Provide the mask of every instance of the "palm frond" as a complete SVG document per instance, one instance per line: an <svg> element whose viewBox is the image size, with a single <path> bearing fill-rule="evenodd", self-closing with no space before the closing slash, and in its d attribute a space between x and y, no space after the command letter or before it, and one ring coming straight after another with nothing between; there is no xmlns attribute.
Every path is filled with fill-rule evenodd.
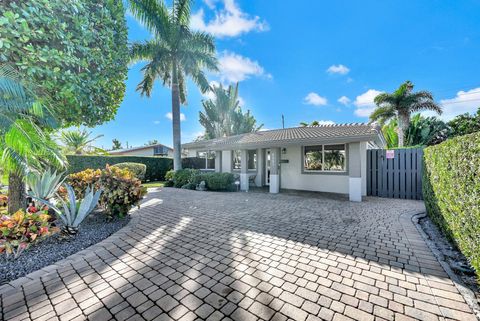
<svg viewBox="0 0 480 321"><path fill-rule="evenodd" d="M155 0L129 0L129 9L135 18L137 18L142 24L146 26L148 30L154 34L156 38L160 38L164 37L170 33L170 22L168 10L166 6L163 1Z"/></svg>
<svg viewBox="0 0 480 321"><path fill-rule="evenodd" d="M388 105L389 106L382 106L378 107L374 110L370 116L370 122L378 121L382 124L386 121L396 116L395 110L392 106Z"/></svg>

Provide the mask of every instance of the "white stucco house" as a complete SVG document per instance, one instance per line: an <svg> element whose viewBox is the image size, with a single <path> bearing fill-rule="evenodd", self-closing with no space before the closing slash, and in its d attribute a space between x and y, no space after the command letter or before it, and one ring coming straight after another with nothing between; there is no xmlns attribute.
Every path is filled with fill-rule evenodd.
<svg viewBox="0 0 480 321"><path fill-rule="evenodd" d="M109 154L114 155L137 156L157 156L168 157L173 158L173 150L172 148L162 144L152 144L154 145L143 146L124 149L116 150L109 151Z"/></svg>
<svg viewBox="0 0 480 321"><path fill-rule="evenodd" d="M269 186L270 193L277 193L282 189L326 192L348 194L351 201L361 201L366 194L366 173L367 169L366 150L372 148L383 148L386 143L379 127L374 125L354 123L291 128L263 131L209 140L188 143L181 145L189 157L215 157L214 168L205 168L219 172L239 173L241 190L247 191L252 183L258 186Z"/></svg>

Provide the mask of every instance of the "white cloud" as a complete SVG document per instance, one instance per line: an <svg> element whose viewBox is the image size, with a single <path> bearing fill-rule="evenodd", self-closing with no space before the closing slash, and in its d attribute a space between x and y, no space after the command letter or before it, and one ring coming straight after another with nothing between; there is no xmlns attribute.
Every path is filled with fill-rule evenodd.
<svg viewBox="0 0 480 321"><path fill-rule="evenodd" d="M222 82L226 81L231 82L239 82L249 78L252 76L264 76L268 78L273 78L270 74L266 73L263 67L259 65L259 63L248 58L228 51L225 51L220 54L219 61L220 77Z"/></svg>
<svg viewBox="0 0 480 321"><path fill-rule="evenodd" d="M327 73L332 74L336 74L345 75L349 73L350 69L344 65L340 64L338 65L334 65L330 66L327 70Z"/></svg>
<svg viewBox="0 0 480 321"><path fill-rule="evenodd" d="M268 24L257 16L252 17L246 13L242 12L234 0L223 0L223 9L215 10L215 17L209 21L206 22L204 10L202 8L191 16L191 25L192 29L203 31L212 34L213 36L221 38L226 37L234 37L252 31L262 32L269 29ZM216 9L216 1L208 0L204 2L211 9Z"/></svg>
<svg viewBox="0 0 480 321"><path fill-rule="evenodd" d="M319 95L317 93L311 92L304 98L304 103L307 104L318 106L323 106L327 104L327 100L326 98Z"/></svg>
<svg viewBox="0 0 480 321"><path fill-rule="evenodd" d="M446 121L453 119L455 116L466 113L475 113L480 106L480 87L465 91L459 91L454 98L440 100L440 104L443 108L443 112L440 118ZM429 116L439 116L434 112L429 111L422 113Z"/></svg>
<svg viewBox="0 0 480 321"><path fill-rule="evenodd" d="M165 114L165 117L170 120L172 120L173 117L171 112L169 112ZM180 114L180 121L185 121L186 119L186 118L185 114L181 113Z"/></svg>
<svg viewBox="0 0 480 321"><path fill-rule="evenodd" d="M361 117L369 117L372 112L375 108L376 106L374 102L374 98L378 95L382 93L383 92L373 89L369 89L369 90L362 94L356 97L354 104L357 108L354 113L358 116Z"/></svg>
<svg viewBox="0 0 480 321"><path fill-rule="evenodd" d="M321 120L317 122L320 124L318 125L332 125L337 124L333 121L329 120Z"/></svg>
<svg viewBox="0 0 480 321"><path fill-rule="evenodd" d="M347 96L344 96L340 97L337 101L342 104L344 105L348 105L351 101Z"/></svg>
<svg viewBox="0 0 480 321"><path fill-rule="evenodd" d="M156 125L160 124L160 121L158 120L156 120L152 122Z"/></svg>

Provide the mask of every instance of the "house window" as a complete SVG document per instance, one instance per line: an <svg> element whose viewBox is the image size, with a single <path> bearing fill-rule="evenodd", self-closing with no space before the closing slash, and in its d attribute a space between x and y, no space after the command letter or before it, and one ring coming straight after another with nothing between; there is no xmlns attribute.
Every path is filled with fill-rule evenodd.
<svg viewBox="0 0 480 321"><path fill-rule="evenodd" d="M233 150L232 153L232 160L233 170L240 170L241 168L241 150Z"/></svg>
<svg viewBox="0 0 480 321"><path fill-rule="evenodd" d="M198 152L197 153L197 158L204 160L204 165L202 164L200 169L205 169L209 170L211 169L215 169L215 152L211 151L200 151Z"/></svg>
<svg viewBox="0 0 480 321"><path fill-rule="evenodd" d="M337 144L335 145L327 145L305 146L304 149L304 170L307 171L338 172L342 172L346 171L346 144Z"/></svg>
<svg viewBox="0 0 480 321"><path fill-rule="evenodd" d="M154 147L154 156L166 156L168 155L168 151L166 147L164 146L158 146Z"/></svg>
<svg viewBox="0 0 480 321"><path fill-rule="evenodd" d="M248 150L247 154L248 158L248 170L256 170L257 168L257 151L255 150Z"/></svg>

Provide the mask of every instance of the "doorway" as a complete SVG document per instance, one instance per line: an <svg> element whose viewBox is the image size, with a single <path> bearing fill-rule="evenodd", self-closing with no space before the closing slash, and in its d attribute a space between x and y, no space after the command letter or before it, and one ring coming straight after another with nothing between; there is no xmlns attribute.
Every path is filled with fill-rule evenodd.
<svg viewBox="0 0 480 321"><path fill-rule="evenodd" d="M270 185L270 178L271 160L271 151L270 149L266 149L265 152L265 185L268 186Z"/></svg>

